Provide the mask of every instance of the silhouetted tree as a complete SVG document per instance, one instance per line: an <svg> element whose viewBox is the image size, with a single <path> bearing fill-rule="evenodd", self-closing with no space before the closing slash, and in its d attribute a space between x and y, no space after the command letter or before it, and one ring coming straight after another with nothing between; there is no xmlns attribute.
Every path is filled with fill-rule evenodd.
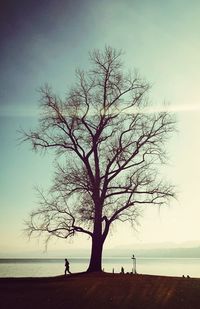
<svg viewBox="0 0 200 309"><path fill-rule="evenodd" d="M137 73L132 74L124 74L122 70L121 52L106 46L104 51L95 50L89 55L92 65L90 70L86 72L80 70L76 72L77 81L75 85L69 92L67 97L63 99L54 94L51 88L46 86L41 89L41 107L42 111L37 131L24 132L23 139L31 142L34 150L56 150L57 162L55 180L47 196L40 191L41 201L39 208L33 211L27 223L27 233L47 234L47 240L54 236L66 239L76 233L84 233L91 237L92 245L90 263L87 271L102 271L102 264L101 266L103 245L112 224L118 220L135 222L142 205L160 205L167 204L174 193L173 187L158 178L159 166L165 162L165 152L164 143L174 129L174 116L165 111L153 112L147 97L147 93L150 87Z"/></svg>

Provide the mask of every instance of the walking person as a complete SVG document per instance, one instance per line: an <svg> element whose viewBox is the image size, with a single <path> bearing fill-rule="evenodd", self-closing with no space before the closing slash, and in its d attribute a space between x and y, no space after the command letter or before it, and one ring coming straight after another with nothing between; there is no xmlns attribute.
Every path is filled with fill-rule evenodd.
<svg viewBox="0 0 200 309"><path fill-rule="evenodd" d="M71 274L70 270L69 269L69 262L66 258L65 260L65 276L67 273Z"/></svg>

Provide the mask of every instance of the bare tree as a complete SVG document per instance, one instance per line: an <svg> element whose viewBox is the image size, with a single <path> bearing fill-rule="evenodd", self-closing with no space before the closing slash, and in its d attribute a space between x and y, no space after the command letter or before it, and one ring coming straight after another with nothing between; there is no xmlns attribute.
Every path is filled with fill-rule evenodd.
<svg viewBox="0 0 200 309"><path fill-rule="evenodd" d="M41 101L42 115L39 121L39 127L36 131L24 132L23 139L31 142L34 150L55 149L57 157L55 180L47 196L40 191L41 201L39 208L33 211L27 223L27 230L29 234L46 234L48 239L55 236L65 239L77 233L84 233L91 237L92 245L90 263L87 271L102 271L102 255L103 245L112 224L118 220L135 222L142 205L159 205L167 204L170 198L174 196L174 188L158 178L160 164L164 164L166 155L164 145L170 133L174 130L174 116L167 112L154 112L147 109L152 105L148 100L147 94L150 87L137 73L132 74L124 74L122 70L121 52L106 46L104 51L95 50L90 54L91 68L87 73L78 69L76 73L77 81L64 100L54 94L50 87L46 86L41 89L42 96Z"/></svg>

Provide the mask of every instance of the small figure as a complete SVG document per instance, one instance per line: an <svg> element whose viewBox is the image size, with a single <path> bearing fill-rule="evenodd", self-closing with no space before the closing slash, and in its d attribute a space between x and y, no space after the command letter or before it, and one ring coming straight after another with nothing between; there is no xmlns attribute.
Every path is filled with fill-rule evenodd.
<svg viewBox="0 0 200 309"><path fill-rule="evenodd" d="M69 262L66 258L65 260L65 276L67 273L67 271L70 275L71 273L69 269Z"/></svg>
<svg viewBox="0 0 200 309"><path fill-rule="evenodd" d="M121 267L121 273L124 274L124 269L125 268Z"/></svg>
<svg viewBox="0 0 200 309"><path fill-rule="evenodd" d="M112 272L114 275L114 269L113 267Z"/></svg>

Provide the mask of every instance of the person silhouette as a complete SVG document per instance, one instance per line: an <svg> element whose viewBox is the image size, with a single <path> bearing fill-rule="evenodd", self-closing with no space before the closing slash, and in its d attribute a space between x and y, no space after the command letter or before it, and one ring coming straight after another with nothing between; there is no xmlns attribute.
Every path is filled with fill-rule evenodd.
<svg viewBox="0 0 200 309"><path fill-rule="evenodd" d="M65 260L65 276L67 273L67 271L70 275L71 273L69 269L69 262L66 258Z"/></svg>

